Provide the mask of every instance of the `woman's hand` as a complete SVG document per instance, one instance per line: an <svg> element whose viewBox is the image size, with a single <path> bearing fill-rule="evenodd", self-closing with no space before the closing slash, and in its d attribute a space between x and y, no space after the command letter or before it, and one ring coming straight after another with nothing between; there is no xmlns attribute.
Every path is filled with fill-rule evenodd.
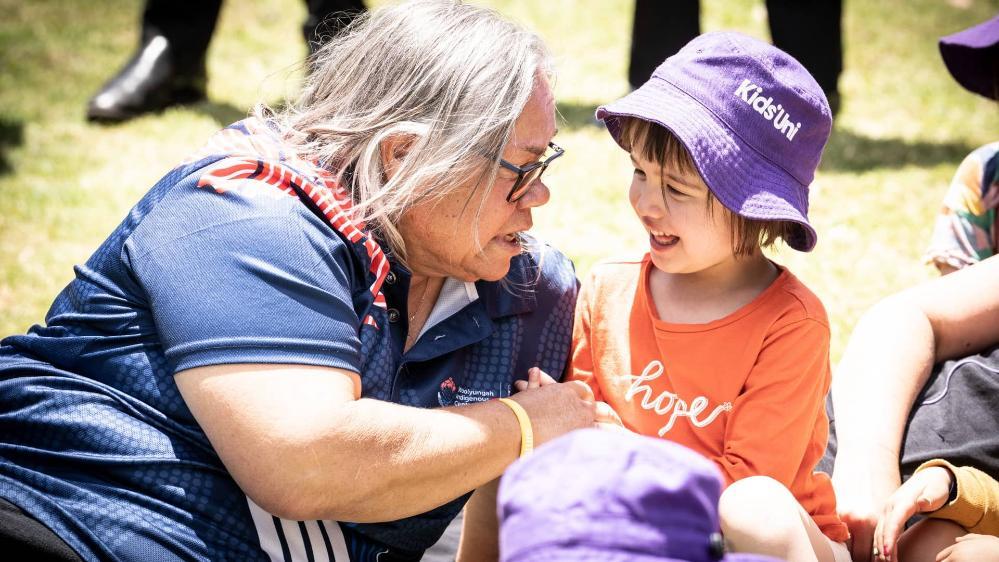
<svg viewBox="0 0 999 562"><path fill-rule="evenodd" d="M873 453L864 454L862 459L853 462L850 455L841 451L837 456L833 473L832 480L836 495L838 515L849 528L850 536L848 543L854 562L871 562L875 529L888 499L899 486L900 478L897 468L897 461L887 454L881 458Z"/></svg>
<svg viewBox="0 0 999 562"><path fill-rule="evenodd" d="M879 550L878 560L888 561L892 559L899 538L908 519L917 513L931 512L941 508L947 501L952 480L954 476L949 470L943 467L934 466L917 472L888 498L874 533L874 547Z"/></svg>
<svg viewBox="0 0 999 562"><path fill-rule="evenodd" d="M560 436L573 430L593 426L596 420L597 412L592 391L589 386L581 381L558 382L537 367L533 367L528 372L528 381L515 381L514 386L519 391L514 398L527 412L534 430L534 441L536 446Z"/></svg>
<svg viewBox="0 0 999 562"><path fill-rule="evenodd" d="M608 429L624 429L623 422L616 412L605 402L601 401L594 401L595 423L597 427ZM520 391L546 386L559 383L538 368L534 367L528 370L528 381L519 380L514 382L515 387Z"/></svg>
<svg viewBox="0 0 999 562"><path fill-rule="evenodd" d="M976 534L966 534L956 539L956 543L940 552L936 558L937 562L999 562L999 537Z"/></svg>

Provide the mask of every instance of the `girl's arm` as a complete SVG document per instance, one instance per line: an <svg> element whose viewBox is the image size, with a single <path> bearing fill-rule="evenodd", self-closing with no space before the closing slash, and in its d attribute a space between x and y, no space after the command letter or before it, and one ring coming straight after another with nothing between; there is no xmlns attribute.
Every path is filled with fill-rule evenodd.
<svg viewBox="0 0 999 562"><path fill-rule="evenodd" d="M566 380L577 380L586 383L592 391L596 401L603 401L599 382L594 376L594 365L591 330L590 300L594 292L594 285L596 281L596 276L591 274L587 280L582 284L577 301L573 326L572 349L566 375Z"/></svg>
<svg viewBox="0 0 999 562"><path fill-rule="evenodd" d="M499 478L477 489L465 507L460 541L456 561L461 562L487 562L499 560L499 523L497 513L497 495L499 483Z"/></svg>

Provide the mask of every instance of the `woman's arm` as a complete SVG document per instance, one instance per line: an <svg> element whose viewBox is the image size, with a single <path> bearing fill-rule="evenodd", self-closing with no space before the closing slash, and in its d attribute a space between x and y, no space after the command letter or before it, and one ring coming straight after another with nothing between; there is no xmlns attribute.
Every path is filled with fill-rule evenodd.
<svg viewBox="0 0 999 562"><path fill-rule="evenodd" d="M270 513L292 520L329 519L364 522L393 520L425 512L497 478L519 453L520 431L516 417L507 406L494 401L454 408L421 409L370 399L359 399L358 375L341 369L292 365L221 365L191 369L175 376L182 395L230 473L248 496ZM536 443L542 443L575 428L591 426L595 417L591 394L582 382L569 382L519 393L514 397L530 415Z"/></svg>
<svg viewBox="0 0 999 562"><path fill-rule="evenodd" d="M832 390L838 445L833 477L840 514L852 530L854 560L868 560L871 550L871 534L888 496L898 488L900 480L898 465L901 439L908 414L916 396L925 384L933 365L943 360L977 352L999 341L999 260L991 258L978 264L886 298L867 312L856 325L833 379Z"/></svg>

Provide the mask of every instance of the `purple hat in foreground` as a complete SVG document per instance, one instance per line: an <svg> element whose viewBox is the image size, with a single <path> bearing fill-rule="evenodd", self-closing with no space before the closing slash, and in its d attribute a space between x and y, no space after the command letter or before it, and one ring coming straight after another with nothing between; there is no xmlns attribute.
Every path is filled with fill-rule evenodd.
<svg viewBox="0 0 999 562"><path fill-rule="evenodd" d="M940 53L949 71L958 83L968 90L994 100L999 98L999 14L992 19L962 31L941 38L939 42Z"/></svg>
<svg viewBox="0 0 999 562"><path fill-rule="evenodd" d="M501 562L577 561L582 562L714 562L777 562L771 557L723 553L717 511L722 484L717 467L695 452L675 443L634 434L596 429L574 431L538 448L537 452L516 462L504 474L498 492Z"/></svg>
<svg viewBox="0 0 999 562"><path fill-rule="evenodd" d="M635 117L659 124L675 134L690 153L702 178L718 200L728 209L746 218L791 221L799 227L787 244L800 251L811 251L818 237L807 219L808 191L832 127L831 111L822 89L804 67L790 55L766 43L735 32L713 32L695 38L656 69L650 80L627 96L597 109L596 117L604 121L613 137L621 144L621 117Z"/></svg>

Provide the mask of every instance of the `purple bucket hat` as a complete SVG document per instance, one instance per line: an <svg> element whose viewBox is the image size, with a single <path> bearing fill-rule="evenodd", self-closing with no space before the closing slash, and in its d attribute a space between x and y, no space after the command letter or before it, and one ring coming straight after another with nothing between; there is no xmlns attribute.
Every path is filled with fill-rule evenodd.
<svg viewBox="0 0 999 562"><path fill-rule="evenodd" d="M658 67L649 81L625 97L597 109L596 118L603 120L612 136L620 145L621 117L635 117L656 123L672 131L689 151L700 174L716 198L729 210L748 219L787 220L799 226L787 242L794 249L807 252L815 246L817 236L807 217L808 191L832 127L831 111L821 87L799 62L774 46L735 32L714 32L698 36Z"/></svg>
<svg viewBox="0 0 999 562"><path fill-rule="evenodd" d="M994 100L999 99L999 14L992 19L962 31L943 37L939 41L940 52L946 66L951 74L959 84L968 90Z"/></svg>
<svg viewBox="0 0 999 562"><path fill-rule="evenodd" d="M723 554L717 508L722 485L720 474L712 463L690 449L668 441L633 434L597 429L574 431L539 448L537 452L514 463L502 477L498 497L501 562L577 561L582 562L711 562L777 562L771 557L743 554Z"/></svg>

